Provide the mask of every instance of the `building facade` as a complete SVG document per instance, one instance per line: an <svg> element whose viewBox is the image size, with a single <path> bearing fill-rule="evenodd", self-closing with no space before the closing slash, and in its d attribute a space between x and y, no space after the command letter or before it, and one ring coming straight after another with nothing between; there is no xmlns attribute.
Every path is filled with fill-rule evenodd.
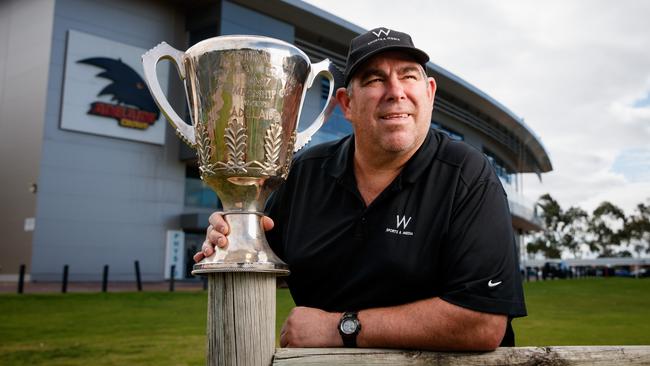
<svg viewBox="0 0 650 366"><path fill-rule="evenodd" d="M138 56L163 41L182 51L208 37L233 34L266 35L297 45L315 62L328 58L343 69L349 40L365 30L301 1L215 0L190 1L118 0L87 1L73 0L0 0L0 167L4 184L0 194L0 280L15 280L22 263L33 281L60 280L63 266L69 265L70 280L87 281L101 280L103 265L110 265L110 280L133 280L134 262L138 260L144 280L155 281L170 277L169 265L176 265L176 279L190 278L191 257L203 241L207 218L219 205L216 195L200 182L195 153L179 140L156 107L147 102ZM513 113L475 87L431 62L426 71L437 80L438 89L431 126L472 145L488 156L508 192L514 227L519 235L541 228L541 221L535 216L532 204L521 198L521 174L550 172L552 164L538 137ZM161 62L157 73L174 109L188 119L183 86L174 68ZM323 107L329 86L323 79L308 90L300 123L310 122ZM346 136L353 130L337 109L311 144Z"/></svg>

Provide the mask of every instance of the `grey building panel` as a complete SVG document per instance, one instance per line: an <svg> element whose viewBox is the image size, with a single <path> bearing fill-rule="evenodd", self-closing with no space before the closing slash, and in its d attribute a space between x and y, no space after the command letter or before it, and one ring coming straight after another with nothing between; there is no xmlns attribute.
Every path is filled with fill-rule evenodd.
<svg viewBox="0 0 650 366"><path fill-rule="evenodd" d="M171 39L176 37L162 38L155 38L151 35L168 35L174 29L176 20L175 9L170 7L159 1L128 1L124 0L104 1L64 0L57 2L55 11L54 40L65 40L65 33L61 30L74 29L141 47L150 48L163 40Z"/></svg>
<svg viewBox="0 0 650 366"><path fill-rule="evenodd" d="M40 188L37 212L37 226L33 243L34 248L32 277L35 281L60 279L62 264L74 262L70 270L70 280L99 280L103 264L111 265L111 280L133 280L133 260L139 259L144 280L161 280L163 272L166 230L179 229L178 214L183 211L183 200L185 165L178 161L178 141L169 128L166 134L166 145L162 146L76 132L61 130L59 126L67 30L72 29L120 42L147 49L165 40L172 44L183 38L178 29L184 18L174 9L158 2L130 2L126 1L96 2L61 0L56 3L50 69L49 90L39 182Z"/></svg>
<svg viewBox="0 0 650 366"><path fill-rule="evenodd" d="M77 230L69 230L69 221L64 219L47 219L39 224L51 234L47 241L39 251L39 255L34 257L34 267L39 268L38 280L60 280L63 266L70 265L70 278L76 280L97 280L101 278L102 270L104 265L110 265L110 279L115 281L124 280L134 280L133 269L133 262L138 259L145 280L160 279L163 263L163 252L160 248L160 244L165 240L164 235L160 235L158 226L141 225L136 228L132 226L118 226L100 222L86 223ZM106 227L110 228L112 232L110 236L96 234L106 231ZM59 252L66 252L68 256L62 256Z"/></svg>
<svg viewBox="0 0 650 366"><path fill-rule="evenodd" d="M222 12L221 35L239 34L262 35L280 39L290 43L294 42L294 30L293 26L289 24L227 1L223 1L222 6Z"/></svg>
<svg viewBox="0 0 650 366"><path fill-rule="evenodd" d="M50 50L53 2L45 0L5 0L0 3L0 169L3 173L0 194L0 233L0 280L16 280L19 266L24 263L30 271L32 232L24 229L25 220L35 216L36 195L30 192L30 186L37 181L43 129L43 116L45 112L47 94L48 57Z"/></svg>

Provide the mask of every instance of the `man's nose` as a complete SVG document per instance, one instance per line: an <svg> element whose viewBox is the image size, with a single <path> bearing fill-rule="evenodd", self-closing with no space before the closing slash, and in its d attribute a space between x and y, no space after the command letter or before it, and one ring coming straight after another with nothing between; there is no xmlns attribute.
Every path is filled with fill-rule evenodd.
<svg viewBox="0 0 650 366"><path fill-rule="evenodd" d="M386 84L386 98L389 100L397 100L404 99L406 96L404 86L399 79L395 78L396 77L391 77Z"/></svg>

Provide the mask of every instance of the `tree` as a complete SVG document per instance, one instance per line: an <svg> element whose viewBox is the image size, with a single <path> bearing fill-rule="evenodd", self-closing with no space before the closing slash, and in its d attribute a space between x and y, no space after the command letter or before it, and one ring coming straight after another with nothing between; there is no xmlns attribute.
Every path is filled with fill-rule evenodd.
<svg viewBox="0 0 650 366"><path fill-rule="evenodd" d="M582 254L582 244L587 243L587 238L589 226L589 216L587 212L577 207L571 207L560 216L563 225L561 229L562 233L561 239L559 245L562 249L565 249L571 252L575 258L580 258Z"/></svg>
<svg viewBox="0 0 650 366"><path fill-rule="evenodd" d="M562 251L570 251L576 259L581 256L584 243L588 246L590 251L597 254L601 257L632 257L634 252L638 258L650 252L650 198L647 204L638 204L634 213L627 217L622 209L608 201L603 202L592 212L591 216L585 211L577 207L571 207L565 211L561 208L560 204L547 193L538 199L537 206L542 210L541 214L545 227L543 231L533 235L533 240L527 245L527 252L531 254L540 253L547 258L561 258Z"/></svg>
<svg viewBox="0 0 650 366"><path fill-rule="evenodd" d="M623 229L623 234L622 236L629 245L638 258L645 254L650 254L650 199L648 199L648 204L641 203L637 205L635 212L627 219Z"/></svg>
<svg viewBox="0 0 650 366"><path fill-rule="evenodd" d="M537 233L527 247L527 252L532 254L540 252L547 258L561 258L561 252L562 228L565 226L564 221L564 213L558 202L552 198L548 193L540 197L537 204L542 210L541 216L544 221L545 227L544 231Z"/></svg>
<svg viewBox="0 0 650 366"><path fill-rule="evenodd" d="M625 238L625 234L624 229L627 219L622 209L607 201L600 204L593 212L588 225L589 231L592 237L588 242L590 249L593 251L597 250L600 257L607 257L616 256L614 248L620 245Z"/></svg>

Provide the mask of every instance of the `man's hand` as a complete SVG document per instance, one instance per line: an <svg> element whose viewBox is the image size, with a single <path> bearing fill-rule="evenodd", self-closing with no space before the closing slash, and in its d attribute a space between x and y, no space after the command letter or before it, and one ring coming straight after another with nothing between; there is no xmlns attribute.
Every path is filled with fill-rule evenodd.
<svg viewBox="0 0 650 366"><path fill-rule="evenodd" d="M343 347L342 339L338 331L338 323L343 313L330 313L319 309L307 307L295 307L290 313L282 328L280 336L280 347Z"/></svg>
<svg viewBox="0 0 650 366"><path fill-rule="evenodd" d="M214 253L214 247L217 246L220 248L225 249L228 244L227 236L230 232L229 226L222 212L214 212L209 218L209 225L206 232L206 238L202 246L201 251L196 253L193 257L194 261L197 262L201 261L203 258L208 257ZM267 216L262 216L262 224L265 231L271 230L274 225L273 220Z"/></svg>

